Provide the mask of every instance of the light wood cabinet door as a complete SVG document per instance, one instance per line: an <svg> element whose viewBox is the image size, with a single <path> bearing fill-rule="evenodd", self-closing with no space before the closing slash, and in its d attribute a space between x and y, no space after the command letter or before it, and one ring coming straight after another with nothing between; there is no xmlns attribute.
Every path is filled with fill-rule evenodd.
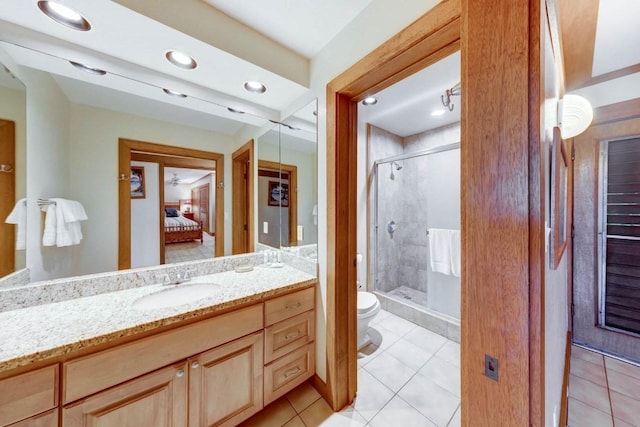
<svg viewBox="0 0 640 427"><path fill-rule="evenodd" d="M84 399L76 403L66 406L63 411L63 427L138 427L143 426L166 427L187 427L187 391L188 387L187 372L187 366L185 362L171 366L166 367Z"/></svg>
<svg viewBox="0 0 640 427"><path fill-rule="evenodd" d="M227 426L234 426L262 409L263 405L263 333L260 331L201 354L196 357L189 359L190 386L189 391L189 427Z"/></svg>

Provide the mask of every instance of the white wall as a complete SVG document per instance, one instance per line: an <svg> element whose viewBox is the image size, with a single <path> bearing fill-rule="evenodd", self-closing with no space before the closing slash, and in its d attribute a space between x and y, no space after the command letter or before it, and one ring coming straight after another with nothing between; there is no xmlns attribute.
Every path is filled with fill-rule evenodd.
<svg viewBox="0 0 640 427"><path fill-rule="evenodd" d="M38 198L50 198L54 197L73 198L70 189L69 158L70 152L69 129L70 106L66 97L48 74L25 68L24 74L27 91L27 127L28 142L26 151L27 175L26 193L28 197L27 214L27 239L26 262L31 271L31 280L35 281L70 276L76 273L76 265L78 258L86 248L86 240L77 246L60 248L54 247L42 247L41 243L43 227L42 215L36 204ZM84 233L86 221L81 225Z"/></svg>
<svg viewBox="0 0 640 427"><path fill-rule="evenodd" d="M118 228L118 139L122 137L130 139L191 148L221 153L225 155L225 162L229 162L233 143L230 137L209 131L83 105L71 104L71 195L85 205L89 219L82 224L86 240L80 261L74 274L83 274L117 270ZM225 220L225 253L230 253L230 222ZM229 191L225 191L225 211L228 218L231 203ZM225 181L230 182L230 165L225 165Z"/></svg>
<svg viewBox="0 0 640 427"><path fill-rule="evenodd" d="M171 184L164 184L164 198L165 202L178 202L182 199L191 199L191 184L179 184L175 186Z"/></svg>
<svg viewBox="0 0 640 427"><path fill-rule="evenodd" d="M568 276L567 253L571 248L568 245L557 269L552 271L549 266L550 250L546 248L545 285L545 311L544 315L545 323L545 414L547 426L557 426L562 395L562 388L566 341L566 335L568 328ZM559 95L559 72L553 57L548 28L545 24L544 41L544 60L545 98L544 143L541 148L545 175L545 221L550 227L550 213L551 199L549 185L551 160L549 155L553 139L553 127L557 125L556 107Z"/></svg>
<svg viewBox="0 0 640 427"><path fill-rule="evenodd" d="M159 208L160 204L159 183L159 164L155 163L132 161L131 166L144 166L145 195L144 199L131 199L131 267L134 268L158 265L160 262L160 225Z"/></svg>
<svg viewBox="0 0 640 427"><path fill-rule="evenodd" d="M26 197L26 91L0 87L0 119L9 120L15 122L15 163L13 163L15 182L15 201L20 199ZM15 258L15 269L17 270L25 267L26 254L24 250L16 251ZM4 217L0 219L4 222Z"/></svg>

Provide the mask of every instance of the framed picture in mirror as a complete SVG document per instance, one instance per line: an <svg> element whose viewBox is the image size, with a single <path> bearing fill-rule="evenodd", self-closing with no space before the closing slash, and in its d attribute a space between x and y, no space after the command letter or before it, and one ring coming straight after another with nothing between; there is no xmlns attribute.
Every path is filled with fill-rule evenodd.
<svg viewBox="0 0 640 427"><path fill-rule="evenodd" d="M131 199L145 199L145 189L144 170L144 166L131 166L130 178L131 192Z"/></svg>
<svg viewBox="0 0 640 427"><path fill-rule="evenodd" d="M569 227L568 222L568 175L569 171L568 166L568 157L565 144L562 139L559 127L555 127L553 131L553 142L551 156L551 210L550 214L551 218L551 243L550 266L553 270L557 269L567 244Z"/></svg>
<svg viewBox="0 0 640 427"><path fill-rule="evenodd" d="M289 207L289 185L286 183L281 183L277 181L269 181L268 190L268 206L278 206Z"/></svg>

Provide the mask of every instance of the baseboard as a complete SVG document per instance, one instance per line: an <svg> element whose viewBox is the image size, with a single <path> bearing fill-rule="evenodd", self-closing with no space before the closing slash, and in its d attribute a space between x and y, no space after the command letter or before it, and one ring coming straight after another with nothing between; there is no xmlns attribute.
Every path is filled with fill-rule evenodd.
<svg viewBox="0 0 640 427"><path fill-rule="evenodd" d="M567 333L565 353L565 365L563 378L562 391L562 396L560 414L559 423L560 427L566 427L568 422L568 386L570 369L571 353L571 331L568 331Z"/></svg>
<svg viewBox="0 0 640 427"><path fill-rule="evenodd" d="M312 386L316 389L321 396L326 402L330 403L328 389L327 384L315 373L312 378L311 376L310 382Z"/></svg>

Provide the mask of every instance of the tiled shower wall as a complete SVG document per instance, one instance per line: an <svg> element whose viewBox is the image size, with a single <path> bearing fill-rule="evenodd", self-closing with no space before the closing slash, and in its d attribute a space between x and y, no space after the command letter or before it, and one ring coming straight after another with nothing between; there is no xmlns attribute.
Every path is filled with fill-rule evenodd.
<svg viewBox="0 0 640 427"><path fill-rule="evenodd" d="M458 319L460 308L460 278L432 272L429 263L427 228L460 229L460 164L459 149L401 161L402 169L397 171L391 164L380 165L378 180L378 211L380 228L377 259L378 281L374 285L376 290L387 292L402 285L427 293L429 308ZM373 164L376 160L402 154L407 154L457 142L461 139L459 123L403 138L373 126L369 127L369 162L372 191L375 185ZM375 202L371 190L370 209L372 229L370 243L372 252L376 243L374 226ZM386 224L392 220L396 222L397 228L393 236L386 232Z"/></svg>

